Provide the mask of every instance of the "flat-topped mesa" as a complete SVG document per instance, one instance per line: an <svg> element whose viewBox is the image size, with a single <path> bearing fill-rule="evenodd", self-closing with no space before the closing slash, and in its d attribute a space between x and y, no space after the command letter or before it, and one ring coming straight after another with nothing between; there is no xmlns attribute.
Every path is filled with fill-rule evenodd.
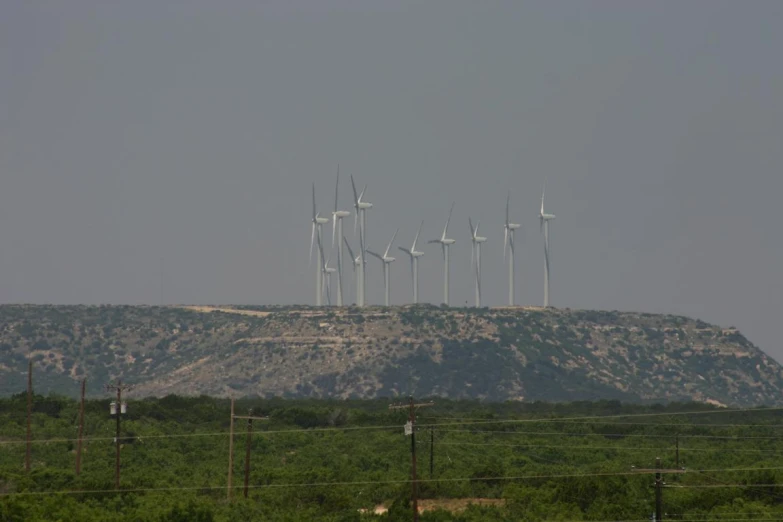
<svg viewBox="0 0 783 522"><path fill-rule="evenodd" d="M605 399L642 402L663 401L698 401L729 406L783 405L783 368L732 328L723 328L681 316L532 307L450 308L427 305L328 309L303 306L217 306L149 307L125 306L26 306L0 305L0 393L7 395L23 391L28 353L33 360L38 390L76 396L79 378L88 377L96 389L117 377L136 384L135 395L195 394L349 398L407 395L493 400L558 401Z"/></svg>

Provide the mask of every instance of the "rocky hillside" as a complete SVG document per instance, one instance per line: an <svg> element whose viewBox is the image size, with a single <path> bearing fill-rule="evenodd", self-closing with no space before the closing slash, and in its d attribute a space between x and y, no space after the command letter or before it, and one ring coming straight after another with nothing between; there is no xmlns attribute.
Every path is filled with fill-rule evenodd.
<svg viewBox="0 0 783 522"><path fill-rule="evenodd" d="M36 391L76 395L80 378L87 377L92 395L100 394L104 384L117 377L136 384L134 396L184 394L340 397L369 397L414 394L493 400L560 401L610 399L629 401L697 401L742 406L783 404L783 368L732 328L722 328L680 316L530 308L450 309L428 306L358 309L317 309L305 307L247 307L0 306L0 395L24 390L28 356L33 360Z"/></svg>

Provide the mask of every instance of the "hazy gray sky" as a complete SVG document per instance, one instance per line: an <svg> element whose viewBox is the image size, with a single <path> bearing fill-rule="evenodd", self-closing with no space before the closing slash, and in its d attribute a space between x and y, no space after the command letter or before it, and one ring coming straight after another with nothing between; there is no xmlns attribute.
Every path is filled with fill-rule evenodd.
<svg viewBox="0 0 783 522"><path fill-rule="evenodd" d="M368 244L380 250L399 226L398 244L410 244L419 220L425 220L423 239L438 237L452 200L457 201L450 235L458 240L452 252L452 304L472 302L468 216L481 220L485 243L483 288L487 305L506 303L502 229L506 190L512 190L513 219L524 224L518 246L518 302L539 305L543 297L543 245L536 220L543 179L547 177L547 209L558 216L552 227L552 302L555 306L677 313L740 328L754 342L781 361L783 348L778 335L783 304L781 205L783 194L783 1L600 2L382 1L240 2L139 0L132 2L93 1L4 2L0 7L0 302L73 303L152 303L165 302L210 303L313 303L315 276L307 261L310 233L310 183L316 181L320 210L329 213L337 162L344 176L340 206L350 210L349 173L369 185ZM422 299L438 303L442 295L440 249L432 244L421 262ZM392 268L392 302L403 303L410 298L409 264L400 251ZM383 298L380 261L368 261L368 302L381 303Z"/></svg>

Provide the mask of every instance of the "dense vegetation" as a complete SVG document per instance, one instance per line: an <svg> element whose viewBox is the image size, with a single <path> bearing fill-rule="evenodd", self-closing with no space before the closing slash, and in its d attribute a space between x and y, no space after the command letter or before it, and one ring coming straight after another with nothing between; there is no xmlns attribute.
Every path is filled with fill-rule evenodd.
<svg viewBox="0 0 783 522"><path fill-rule="evenodd" d="M233 501L226 501L229 415L229 401L210 397L135 399L131 392L122 426L122 493L114 490L114 420L109 416L108 399L87 401L82 474L74 474L78 403L65 397L35 395L33 411L32 471L24 471L26 394L0 399L0 521L243 521L248 520L311 521L410 520L410 439L402 432L407 412L388 410L389 401L338 401L247 399L237 401L236 413L270 417L253 425L249 499L242 496L246 425L243 419L236 423ZM664 504L669 520L746 520L783 519L783 465L781 461L783 413L777 409L734 412L699 404L625 405L612 401L563 404L454 402L437 399L434 406L418 410L417 441L422 506L452 508L461 499L495 499L492 506L471 506L459 512L436 508L423 513L421 521L647 520L653 510L653 477L644 471L660 456L664 468L675 468L678 455L686 474L665 474ZM381 504L390 509L384 516L363 513ZM434 439L433 474L430 478L430 436Z"/></svg>
<svg viewBox="0 0 783 522"><path fill-rule="evenodd" d="M680 316L622 312L516 308L481 309L436 307L429 305L357 308L267 307L0 306L0 397L24 388L27 360L32 360L41 391L75 396L81 377L100 384L119 378L137 384L137 394L146 396L183 395L238 395L297 398L377 398L412 394L460 399L546 401L615 400L637 402L696 401L729 406L783 405L783 368L731 327L723 328Z"/></svg>

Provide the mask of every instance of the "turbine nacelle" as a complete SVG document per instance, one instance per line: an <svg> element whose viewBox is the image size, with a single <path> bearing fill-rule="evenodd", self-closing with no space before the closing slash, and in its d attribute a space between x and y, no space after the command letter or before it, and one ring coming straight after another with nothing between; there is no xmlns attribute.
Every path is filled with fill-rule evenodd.
<svg viewBox="0 0 783 522"><path fill-rule="evenodd" d="M338 218L343 218L348 217L352 215L352 213L347 211L337 211L332 213L333 217Z"/></svg>
<svg viewBox="0 0 783 522"><path fill-rule="evenodd" d="M507 223L509 224L505 225L505 228L509 230L516 230L520 228L522 226L519 224L511 223Z"/></svg>

